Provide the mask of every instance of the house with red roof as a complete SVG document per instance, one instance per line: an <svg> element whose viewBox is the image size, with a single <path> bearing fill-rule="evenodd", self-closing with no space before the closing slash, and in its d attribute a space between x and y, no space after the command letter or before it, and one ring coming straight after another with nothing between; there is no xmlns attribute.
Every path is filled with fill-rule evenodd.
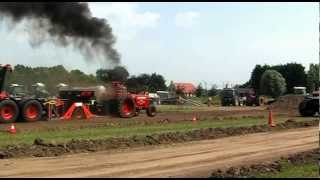
<svg viewBox="0 0 320 180"><path fill-rule="evenodd" d="M191 83L174 83L176 89L178 90L178 89L182 91L183 92L185 96L191 97L195 95L196 91L197 88Z"/></svg>

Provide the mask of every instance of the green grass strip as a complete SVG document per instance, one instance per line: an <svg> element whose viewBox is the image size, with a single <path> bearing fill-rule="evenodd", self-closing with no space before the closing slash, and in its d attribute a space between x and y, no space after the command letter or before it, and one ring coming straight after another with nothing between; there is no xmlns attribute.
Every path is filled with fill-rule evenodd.
<svg viewBox="0 0 320 180"><path fill-rule="evenodd" d="M281 162L282 167L280 172L278 173L266 173L255 176L255 177L260 178L311 178L320 177L319 174L319 167L316 162L310 162L305 164L299 165L294 165L290 164L287 162Z"/></svg>
<svg viewBox="0 0 320 180"><path fill-rule="evenodd" d="M52 142L60 143L68 141L72 139L103 139L113 137L128 137L136 135L138 136L154 134L154 133L179 132L191 131L196 129L207 128L213 128L242 127L246 127L256 125L267 124L267 118L243 118L241 119L229 119L221 120L211 119L199 121L195 123L191 121L175 122L172 123L158 124L139 125L139 124L127 126L123 125L113 126L107 126L92 128L72 129L74 130L66 129L49 129L45 131L35 131L21 132L14 135L4 132L0 133L0 147L12 144L32 144L36 138L40 138L48 142ZM278 118L277 123L285 122L287 118ZM298 119L297 117L296 121L301 121L306 119Z"/></svg>

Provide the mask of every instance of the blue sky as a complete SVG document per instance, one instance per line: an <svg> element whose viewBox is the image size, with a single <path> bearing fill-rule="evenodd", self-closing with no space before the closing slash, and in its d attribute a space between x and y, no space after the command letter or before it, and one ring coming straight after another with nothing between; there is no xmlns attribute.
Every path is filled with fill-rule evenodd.
<svg viewBox="0 0 320 180"><path fill-rule="evenodd" d="M128 68L130 74L151 73L155 72L164 75L167 81L190 82L197 84L204 81L209 85L215 84L220 87L226 83L236 84L246 82L250 77L250 73L256 64L283 64L291 62L301 63L306 67L311 63L318 63L318 3L307 3L90 3L90 8L94 16L107 19L112 27L117 38L116 47L122 56L121 63ZM98 60L85 61L78 51L71 48L60 48L48 43L36 48L32 48L28 41L27 27L22 26L8 33L5 28L7 24L1 24L0 35L1 61L15 64L20 63L32 66L40 66L62 64L69 69L77 68L87 73L94 73L97 68L109 66Z"/></svg>

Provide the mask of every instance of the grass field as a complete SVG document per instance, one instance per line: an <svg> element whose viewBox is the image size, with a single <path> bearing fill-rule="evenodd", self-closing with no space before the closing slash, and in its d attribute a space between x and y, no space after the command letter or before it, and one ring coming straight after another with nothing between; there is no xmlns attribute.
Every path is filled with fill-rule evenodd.
<svg viewBox="0 0 320 180"><path fill-rule="evenodd" d="M192 100L195 101L202 103L206 103L208 99L208 97L204 96L200 97L193 97L189 98ZM218 96L211 96L212 100L212 104L216 106L217 106L221 105L221 101L220 96L216 95Z"/></svg>
<svg viewBox="0 0 320 180"><path fill-rule="evenodd" d="M57 142L64 142L68 141L72 139L103 139L111 137L127 137L137 135L146 135L156 133L172 132L181 131L179 132L189 131L202 128L214 128L221 127L219 128L236 127L245 127L255 125L266 124L267 120L265 118L251 117L246 118L238 119L226 119L222 120L212 119L204 120L194 123L190 121L177 122L161 124L151 124L143 125L135 124L129 125L118 123L120 124L109 124L103 127L89 128L76 129L72 130L64 129L51 129L34 131L22 132L18 133L14 135L4 132L0 133L0 146L1 147L11 144L32 144L35 138L39 138L43 139L49 142L52 141ZM278 123L283 122L287 120L287 118L278 118L277 121ZM296 121L301 121L306 119L301 118L297 118Z"/></svg>
<svg viewBox="0 0 320 180"><path fill-rule="evenodd" d="M207 110L207 109L203 107L193 106L186 106L180 105L182 106L176 105L159 105L161 106L157 106L157 112L188 112L199 111L203 111Z"/></svg>
<svg viewBox="0 0 320 180"><path fill-rule="evenodd" d="M281 172L277 173L269 173L261 174L254 177L261 178L315 178L315 177L319 178L319 168L318 164L315 163L317 162L310 162L305 164L299 165L294 165L290 164L287 162L281 162L282 168L281 167Z"/></svg>
<svg viewBox="0 0 320 180"><path fill-rule="evenodd" d="M201 106L195 106L177 105L158 105L157 108L157 112L183 112L204 111L208 111L217 110L217 108L245 108L247 107L242 107L236 106L226 107L218 106L214 105L209 107L205 104Z"/></svg>

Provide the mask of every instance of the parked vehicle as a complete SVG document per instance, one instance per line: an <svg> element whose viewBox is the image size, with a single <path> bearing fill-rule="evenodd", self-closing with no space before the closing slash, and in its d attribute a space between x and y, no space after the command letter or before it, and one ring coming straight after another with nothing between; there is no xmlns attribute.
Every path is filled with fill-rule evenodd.
<svg viewBox="0 0 320 180"><path fill-rule="evenodd" d="M305 96L304 100L299 104L299 111L302 116L314 116L317 112L319 115L319 93L320 91L314 91L310 97L310 95Z"/></svg>

